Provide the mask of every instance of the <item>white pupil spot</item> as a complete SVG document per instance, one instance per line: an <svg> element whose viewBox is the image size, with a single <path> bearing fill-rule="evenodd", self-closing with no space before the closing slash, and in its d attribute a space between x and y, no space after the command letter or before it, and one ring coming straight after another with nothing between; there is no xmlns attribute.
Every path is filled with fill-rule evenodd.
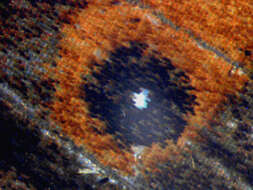
<svg viewBox="0 0 253 190"><path fill-rule="evenodd" d="M139 93L133 93L133 101L136 103L134 104L137 108L142 109L147 108L148 104L148 101L151 101L148 96L149 92L149 91L145 89L141 89L143 90Z"/></svg>

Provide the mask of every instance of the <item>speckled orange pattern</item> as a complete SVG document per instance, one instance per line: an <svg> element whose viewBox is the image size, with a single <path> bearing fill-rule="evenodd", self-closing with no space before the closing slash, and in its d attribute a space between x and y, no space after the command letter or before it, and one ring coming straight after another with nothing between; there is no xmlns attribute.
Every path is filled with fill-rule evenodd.
<svg viewBox="0 0 253 190"><path fill-rule="evenodd" d="M253 41L253 24L252 20L253 10L253 2L250 0L216 0L212 1L198 0L183 1L179 0L175 1L167 0L143 0L143 3L150 6L155 9L155 11L163 13L165 17L172 21L176 25L182 27L183 30L188 30L193 33L196 38L200 38L227 55L234 60L241 61L245 59L245 55L241 50L248 49L249 51L253 51L252 47Z"/></svg>
<svg viewBox="0 0 253 190"><path fill-rule="evenodd" d="M84 82L81 77L97 69L92 63L92 59L101 64L111 51L120 46L128 46L129 41L145 42L150 46L144 54L151 54L153 49L160 52L161 56L169 58L174 66L182 69L190 78L189 82L195 89L190 92L197 97L194 107L195 116L191 114L185 115L188 125L176 145L169 141L162 158L159 145L152 145L151 151L147 151L145 158L146 167L152 168L150 161L159 161L153 158L159 153L162 161L169 159L170 147L178 146L183 147L187 139L197 138L196 131L202 127L209 127L208 122L220 108L220 104L225 102L228 95L236 95L248 80L248 76L239 69L237 69L213 52L200 46L188 32L184 31L189 29L198 37L225 53L232 59L240 61L244 57L237 48L244 48L252 42L252 23L251 19L252 3L245 1L196 1L147 1L143 2L150 5L152 9L144 8L123 2L119 4L112 4L108 1L90 1L87 8L77 13L71 24L66 24L62 29L64 36L60 43L61 55L54 73L59 82L56 87L55 100L51 107L52 111L51 117L61 126L64 132L68 135L79 145L83 145L96 155L101 162L129 174L133 174L132 167L135 163L132 153L118 148L113 136L104 133L105 125L102 121L90 117L87 103L79 97L81 92L79 87ZM175 30L167 24L162 23L152 12L161 11L166 17L185 30ZM94 133L94 125L101 135ZM238 16L233 17L234 13Z"/></svg>

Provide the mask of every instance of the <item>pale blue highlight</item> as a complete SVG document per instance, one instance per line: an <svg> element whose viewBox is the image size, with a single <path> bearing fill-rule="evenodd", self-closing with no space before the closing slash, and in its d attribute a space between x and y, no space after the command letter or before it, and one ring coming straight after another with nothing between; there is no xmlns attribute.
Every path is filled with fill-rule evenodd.
<svg viewBox="0 0 253 190"><path fill-rule="evenodd" d="M137 108L142 109L143 109L148 107L148 102L150 102L151 101L149 97L148 98L149 91L146 89L141 89L141 92L139 93L133 93L133 101L135 102L134 104Z"/></svg>

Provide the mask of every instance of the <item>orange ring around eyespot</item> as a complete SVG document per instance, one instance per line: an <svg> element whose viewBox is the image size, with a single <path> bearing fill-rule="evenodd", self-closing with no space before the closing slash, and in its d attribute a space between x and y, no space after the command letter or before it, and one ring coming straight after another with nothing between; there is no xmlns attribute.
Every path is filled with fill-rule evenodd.
<svg viewBox="0 0 253 190"><path fill-rule="evenodd" d="M77 145L83 145L91 152L95 154L100 162L117 169L126 174L134 174L132 167L136 163L133 154L125 150L121 150L117 145L112 136L104 132L106 125L102 121L90 117L87 103L79 97L81 84L83 84L82 75L87 75L97 68L91 62L95 60L99 64L103 64L102 60L105 60L114 49L121 46L128 46L129 41L145 42L150 46L144 53L149 54L154 50L158 51L162 57L169 58L173 65L183 70L190 78L190 83L195 89L190 92L197 97L196 101L198 104L194 106L195 115L190 114L186 116L188 126L178 140L178 146L168 140L168 144L172 144L173 148L182 147L187 140L197 138L198 125L208 127L208 122L214 115L219 108L220 103L226 101L226 95L230 94L234 94L242 88L248 79L246 75L235 72L231 75L232 66L219 57L214 53L210 51L199 47L195 40L183 31L177 31L168 25L162 23L158 18L153 15L151 10L138 7L125 2L115 5L111 5L109 1L91 1L86 9L79 12L73 19L74 23L64 25L61 31L65 36L60 42L60 53L61 57L58 61L57 67L54 71L55 77L59 82L56 88L55 100L51 108L52 110L51 118L60 126L65 134L72 138ZM148 167L153 168L155 164L153 161L165 162L171 156L165 151L162 152L156 151L162 147L154 144L144 156L143 162ZM94 133L93 125L102 133L100 134ZM140 19L140 22L131 22L135 19Z"/></svg>

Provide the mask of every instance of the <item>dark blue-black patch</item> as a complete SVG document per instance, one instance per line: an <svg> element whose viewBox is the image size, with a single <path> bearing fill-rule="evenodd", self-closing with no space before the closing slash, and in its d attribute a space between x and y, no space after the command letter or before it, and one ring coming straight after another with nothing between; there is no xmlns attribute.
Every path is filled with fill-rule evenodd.
<svg viewBox="0 0 253 190"><path fill-rule="evenodd" d="M167 139L177 140L187 124L183 117L186 112L193 112L192 105L194 103L195 97L189 94L189 90L193 89L187 82L189 79L184 72L174 66L169 59L157 58L160 56L143 56L143 51L148 45L132 42L130 47L122 47L112 52L109 58L104 61L104 66L100 66L94 62L100 71L82 77L88 82L81 87L83 92L81 95L89 105L90 115L105 121L107 125L106 132L112 134L126 145L149 145L154 142L163 142ZM149 100L147 108L141 109L137 108L134 104L133 97L133 93L140 93L142 89L149 90Z"/></svg>

